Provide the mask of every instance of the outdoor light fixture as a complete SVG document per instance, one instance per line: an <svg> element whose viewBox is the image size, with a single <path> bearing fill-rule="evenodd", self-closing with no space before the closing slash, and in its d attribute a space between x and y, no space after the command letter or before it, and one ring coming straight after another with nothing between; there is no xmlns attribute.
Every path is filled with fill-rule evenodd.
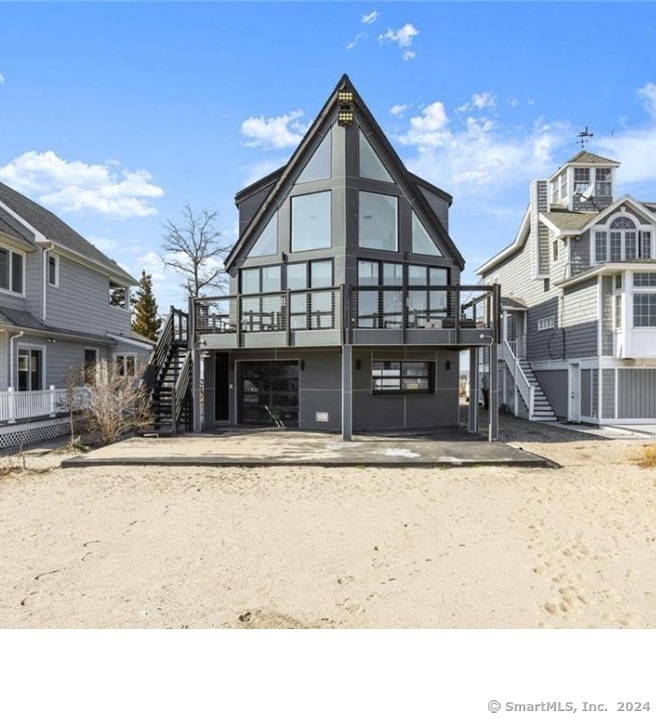
<svg viewBox="0 0 656 718"><path fill-rule="evenodd" d="M338 118L338 123L340 126L344 126L352 124L354 118L353 111L353 92L349 91L340 91L338 94L339 109Z"/></svg>

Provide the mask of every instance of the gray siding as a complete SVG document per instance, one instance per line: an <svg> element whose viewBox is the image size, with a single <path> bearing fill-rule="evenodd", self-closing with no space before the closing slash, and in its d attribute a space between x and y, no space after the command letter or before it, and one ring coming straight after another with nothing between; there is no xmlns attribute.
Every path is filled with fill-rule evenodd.
<svg viewBox="0 0 656 718"><path fill-rule="evenodd" d="M612 356L613 352L613 306L612 289L613 279L610 275L601 277L602 307L602 327L601 338L602 344L601 351L601 355L606 356Z"/></svg>
<svg viewBox="0 0 656 718"><path fill-rule="evenodd" d="M43 261L43 251L40 246L36 252L27 255L26 264L26 288L25 309L38 319L42 319L43 273L42 275Z"/></svg>
<svg viewBox="0 0 656 718"><path fill-rule="evenodd" d="M59 287L47 286L47 306L45 323L50 326L92 333L104 334L105 332L125 333L130 331L130 312L109 305L109 280L106 275L72 261L60 255L59 278Z"/></svg>
<svg viewBox="0 0 656 718"><path fill-rule="evenodd" d="M568 415L568 370L554 370L552 371L538 371L534 372L537 379L552 407L556 415L560 418L566 418Z"/></svg>
<svg viewBox="0 0 656 718"><path fill-rule="evenodd" d="M619 401L618 414L619 419L656 419L656 369L618 369L619 388L618 397Z"/></svg>
<svg viewBox="0 0 656 718"><path fill-rule="evenodd" d="M570 267L570 274L573 276L582 272L589 268L590 264L590 232L585 232L580 239L569 239Z"/></svg>
<svg viewBox="0 0 656 718"><path fill-rule="evenodd" d="M592 398L591 417L598 419L599 417L599 370L591 370L592 386Z"/></svg>
<svg viewBox="0 0 656 718"><path fill-rule="evenodd" d="M556 297L545 302L531 307L528 312L527 357L529 361L555 360L564 358L563 332L560 327L558 301ZM538 324L540 320L554 315L556 324L554 328L538 331Z"/></svg>
<svg viewBox="0 0 656 718"><path fill-rule="evenodd" d="M602 369L602 399L601 418L606 419L611 418L615 418L615 375L616 373L614 369Z"/></svg>
<svg viewBox="0 0 656 718"><path fill-rule="evenodd" d="M449 206L447 201L434 193L423 187L419 187L422 193L446 230L448 231L448 214Z"/></svg>
<svg viewBox="0 0 656 718"><path fill-rule="evenodd" d="M564 290L564 296L562 324L565 335L565 354L567 358L574 358L596 356L598 352L597 347L597 341L598 323L597 319L598 291L597 279L593 278Z"/></svg>

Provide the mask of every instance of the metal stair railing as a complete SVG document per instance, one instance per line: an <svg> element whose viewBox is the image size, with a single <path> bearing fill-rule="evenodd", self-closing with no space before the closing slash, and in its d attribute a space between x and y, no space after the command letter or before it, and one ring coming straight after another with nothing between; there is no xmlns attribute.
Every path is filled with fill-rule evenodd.
<svg viewBox="0 0 656 718"><path fill-rule="evenodd" d="M174 435L177 433L177 428L187 403L191 382L192 361L191 352L187 351L185 358L173 388L171 400L172 404L171 410L172 420L172 431Z"/></svg>

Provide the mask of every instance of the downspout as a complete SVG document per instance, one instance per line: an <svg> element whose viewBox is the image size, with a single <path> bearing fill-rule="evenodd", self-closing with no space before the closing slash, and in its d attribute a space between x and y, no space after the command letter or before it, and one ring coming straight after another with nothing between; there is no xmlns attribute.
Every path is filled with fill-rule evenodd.
<svg viewBox="0 0 656 718"><path fill-rule="evenodd" d="M51 241L49 246L44 248L43 255L43 277L42 300L42 321L46 322L47 300L47 295L48 263L48 253L52 251L56 247Z"/></svg>
<svg viewBox="0 0 656 718"><path fill-rule="evenodd" d="M14 388L14 356L15 346L14 342L23 336L25 332L22 329L19 333L12 336L9 341L10 345L10 369L8 386Z"/></svg>

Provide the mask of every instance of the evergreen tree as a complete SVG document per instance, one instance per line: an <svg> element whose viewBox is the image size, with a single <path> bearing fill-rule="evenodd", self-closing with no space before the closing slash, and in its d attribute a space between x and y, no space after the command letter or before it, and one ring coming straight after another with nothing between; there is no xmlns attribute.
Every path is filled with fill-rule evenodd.
<svg viewBox="0 0 656 718"><path fill-rule="evenodd" d="M152 280L152 276L148 274L144 270L142 273L133 306L134 315L132 325L132 330L152 340L156 340L162 321L158 316L158 310L156 301L153 293Z"/></svg>

